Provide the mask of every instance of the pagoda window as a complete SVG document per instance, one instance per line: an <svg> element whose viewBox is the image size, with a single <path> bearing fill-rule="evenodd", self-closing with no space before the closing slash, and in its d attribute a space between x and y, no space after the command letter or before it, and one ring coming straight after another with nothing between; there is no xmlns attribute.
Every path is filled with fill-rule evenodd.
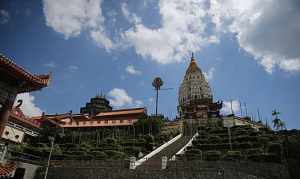
<svg viewBox="0 0 300 179"><path fill-rule="evenodd" d="M83 124L84 125L87 123L84 121Z"/></svg>
<svg viewBox="0 0 300 179"><path fill-rule="evenodd" d="M116 120L112 120L112 123L115 124L116 122Z"/></svg>
<svg viewBox="0 0 300 179"><path fill-rule="evenodd" d="M123 120L120 120L120 123L123 123Z"/></svg>
<svg viewBox="0 0 300 179"><path fill-rule="evenodd" d="M101 120L98 120L97 123L101 123Z"/></svg>
<svg viewBox="0 0 300 179"><path fill-rule="evenodd" d="M108 120L105 120L106 125L108 122Z"/></svg>

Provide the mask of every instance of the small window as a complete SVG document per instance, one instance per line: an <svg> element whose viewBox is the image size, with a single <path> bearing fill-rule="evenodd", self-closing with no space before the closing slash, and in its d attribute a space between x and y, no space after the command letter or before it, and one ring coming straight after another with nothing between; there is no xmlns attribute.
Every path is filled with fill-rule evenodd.
<svg viewBox="0 0 300 179"><path fill-rule="evenodd" d="M108 122L108 120L105 120L106 125Z"/></svg>
<svg viewBox="0 0 300 179"><path fill-rule="evenodd" d="M120 120L120 123L123 123L123 120Z"/></svg>
<svg viewBox="0 0 300 179"><path fill-rule="evenodd" d="M15 138L18 139L19 137L19 135L15 135Z"/></svg>
<svg viewBox="0 0 300 179"><path fill-rule="evenodd" d="M5 135L9 135L9 132L7 131L5 131Z"/></svg>
<svg viewBox="0 0 300 179"><path fill-rule="evenodd" d="M98 119L97 123L101 123L100 119L99 121Z"/></svg>
<svg viewBox="0 0 300 179"><path fill-rule="evenodd" d="M116 120L112 120L113 125L115 122L116 124Z"/></svg>

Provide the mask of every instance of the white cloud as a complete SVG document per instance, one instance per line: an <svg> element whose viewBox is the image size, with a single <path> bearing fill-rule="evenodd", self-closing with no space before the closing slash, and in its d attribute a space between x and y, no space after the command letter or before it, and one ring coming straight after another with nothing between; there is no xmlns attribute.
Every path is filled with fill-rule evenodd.
<svg viewBox="0 0 300 179"><path fill-rule="evenodd" d="M9 15L8 11L1 9L0 10L0 24L4 24L8 23L9 19L10 19L10 15Z"/></svg>
<svg viewBox="0 0 300 179"><path fill-rule="evenodd" d="M134 13L130 13L128 7L127 3L123 2L121 5L121 10L124 16L130 23L135 23L133 24L139 23L141 22L141 18L139 17Z"/></svg>
<svg viewBox="0 0 300 179"><path fill-rule="evenodd" d="M212 19L219 31L235 33L240 47L249 53L253 55L256 60L263 66L268 73L272 73L275 67L278 67L283 70L291 72L292 71L300 71L300 51L296 48L299 46L300 38L299 34L300 32L300 11L299 13L300 3L296 0L253 0L249 1L241 0L210 0L210 14L212 15Z"/></svg>
<svg viewBox="0 0 300 179"><path fill-rule="evenodd" d="M50 62L43 65L47 67L50 68L56 68L56 66L55 62Z"/></svg>
<svg viewBox="0 0 300 179"><path fill-rule="evenodd" d="M191 51L195 52L199 51L204 46L211 43L215 43L218 41L216 37L206 32L206 27L205 18L207 14L205 10L206 2L205 0L175 0L171 1L167 0L159 0L159 6L161 18L161 27L152 29L147 27L141 23L136 23L133 28L126 31L122 34L123 39L133 46L138 54L145 58L149 58L159 63L164 64L181 61L185 57L189 55ZM127 9L124 14L127 16L131 16Z"/></svg>
<svg viewBox="0 0 300 179"><path fill-rule="evenodd" d="M233 111L235 114L239 112L240 110L240 104L238 100L233 100L232 102L228 101L224 101L223 104L223 106L221 110L221 113L225 115L232 114L232 111L233 109ZM232 109L231 111L231 106L232 104Z"/></svg>
<svg viewBox="0 0 300 179"><path fill-rule="evenodd" d="M79 69L79 67L75 65L71 65L67 68L71 71L75 71Z"/></svg>
<svg viewBox="0 0 300 179"><path fill-rule="evenodd" d="M118 108L121 107L128 105L131 105L133 102L133 98L128 95L126 91L127 90L116 88L115 88L111 90L108 94L110 102L112 105L113 106Z"/></svg>
<svg viewBox="0 0 300 179"><path fill-rule="evenodd" d="M215 68L213 67L209 69L208 72L204 72L204 77L205 75L206 80L211 81L212 80L214 76Z"/></svg>
<svg viewBox="0 0 300 179"><path fill-rule="evenodd" d="M140 107L142 107L144 103L142 102L144 101L139 100L135 100L135 106Z"/></svg>
<svg viewBox="0 0 300 179"><path fill-rule="evenodd" d="M128 65L126 68L126 72L133 75L140 75L141 73L142 72L138 70L132 65Z"/></svg>
<svg viewBox="0 0 300 179"><path fill-rule="evenodd" d="M23 102L20 108L26 116L31 116L29 117L36 116L40 116L42 114L42 110L37 106L36 107L35 101L35 97L29 93L21 93L23 94L18 94L16 98L16 102L15 105L16 105L18 100L20 99L24 101Z"/></svg>
<svg viewBox="0 0 300 179"><path fill-rule="evenodd" d="M114 45L110 38L106 36L104 32L101 30L92 30L94 31L90 31L90 35L91 37L96 43L99 47L103 47L109 52L114 46Z"/></svg>
<svg viewBox="0 0 300 179"><path fill-rule="evenodd" d="M155 98L151 97L148 99L150 104L151 103L155 100L153 99Z"/></svg>
<svg viewBox="0 0 300 179"><path fill-rule="evenodd" d="M105 19L102 13L101 4L103 0L72 0L72 3L68 0L43 0L43 9L46 20L46 24L57 32L58 32L64 35L66 39L77 36L84 30L88 31L92 39L96 42L99 47L104 47L107 51L113 47L111 40L106 35L104 28L104 23Z"/></svg>

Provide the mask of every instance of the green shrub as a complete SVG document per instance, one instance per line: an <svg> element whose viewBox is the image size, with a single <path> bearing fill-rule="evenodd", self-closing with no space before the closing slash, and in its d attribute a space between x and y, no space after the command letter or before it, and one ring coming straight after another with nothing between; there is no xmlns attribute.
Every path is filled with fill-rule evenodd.
<svg viewBox="0 0 300 179"><path fill-rule="evenodd" d="M66 143L64 144L60 144L60 146L63 150L67 151L68 150L77 150L78 146L77 144L70 143Z"/></svg>
<svg viewBox="0 0 300 179"><path fill-rule="evenodd" d="M215 136L209 136L208 141L210 143L220 143L222 139L218 136L214 135Z"/></svg>
<svg viewBox="0 0 300 179"><path fill-rule="evenodd" d="M282 152L282 147L280 143L268 143L267 150L269 153L273 153L277 155L281 156Z"/></svg>
<svg viewBox="0 0 300 179"><path fill-rule="evenodd" d="M280 163L281 161L281 156L274 153L265 153L264 156L264 160L265 162Z"/></svg>
<svg viewBox="0 0 300 179"><path fill-rule="evenodd" d="M105 138L104 141L105 144L116 144L116 140L113 138Z"/></svg>
<svg viewBox="0 0 300 179"><path fill-rule="evenodd" d="M223 158L226 160L240 160L242 157L242 155L240 151L227 151L227 152Z"/></svg>
<svg viewBox="0 0 300 179"><path fill-rule="evenodd" d="M81 156L86 154L86 152L82 151L67 151L63 153L67 155Z"/></svg>
<svg viewBox="0 0 300 179"><path fill-rule="evenodd" d="M107 154L105 152L99 151L95 151L88 153L92 156L94 157L92 158L98 159L102 159L100 160L108 158Z"/></svg>
<svg viewBox="0 0 300 179"><path fill-rule="evenodd" d="M104 150L114 150L121 151L122 150L122 146L121 145L113 144L108 144L110 145L106 145L101 148Z"/></svg>
<svg viewBox="0 0 300 179"><path fill-rule="evenodd" d="M247 148L246 153L249 157L249 155L255 155L263 153L263 149L261 148L251 148L253 149L248 149Z"/></svg>
<svg viewBox="0 0 300 179"><path fill-rule="evenodd" d="M109 156L109 158L116 159L124 159L126 155L122 152L112 150L109 150L105 151L105 154Z"/></svg>
<svg viewBox="0 0 300 179"><path fill-rule="evenodd" d="M91 147L90 152L94 152L103 151L103 147L94 147L96 148L92 148Z"/></svg>
<svg viewBox="0 0 300 179"><path fill-rule="evenodd" d="M43 149L35 147L26 146L25 148L24 146L23 152L29 154L37 156L46 156L46 155Z"/></svg>
<svg viewBox="0 0 300 179"><path fill-rule="evenodd" d="M209 151L205 152L205 159L209 161L211 161L220 160L221 152L219 151Z"/></svg>
<svg viewBox="0 0 300 179"><path fill-rule="evenodd" d="M236 148L247 149L252 147L252 143L250 142L245 142L241 143L233 143L233 147Z"/></svg>
<svg viewBox="0 0 300 179"><path fill-rule="evenodd" d="M142 150L141 147L129 146L127 147L125 147L124 150L127 154L130 154L136 156L140 153L139 152L143 151Z"/></svg>
<svg viewBox="0 0 300 179"><path fill-rule="evenodd" d="M193 148L191 149L186 151L186 153L195 154L202 154L202 151L198 149Z"/></svg>

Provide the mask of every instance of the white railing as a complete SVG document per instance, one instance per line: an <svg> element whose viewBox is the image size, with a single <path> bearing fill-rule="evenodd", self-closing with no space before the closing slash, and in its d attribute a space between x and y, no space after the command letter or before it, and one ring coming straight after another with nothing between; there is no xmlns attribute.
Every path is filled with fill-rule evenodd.
<svg viewBox="0 0 300 179"><path fill-rule="evenodd" d="M188 146L192 146L192 141L199 135L198 132L189 140L189 141L185 146L178 151L175 155L170 158L170 160L174 161L175 159L176 161L176 155L184 154L186 149Z"/></svg>
<svg viewBox="0 0 300 179"><path fill-rule="evenodd" d="M24 133L29 135L35 137L39 135L39 133L29 129L17 124L13 123L9 121L8 121L7 125L16 129L18 129L24 132Z"/></svg>
<svg viewBox="0 0 300 179"><path fill-rule="evenodd" d="M180 134L178 135L164 144L159 147L153 151L151 152L147 155L143 157L143 158L136 161L135 161L133 169L134 169L138 166L145 162L158 153L163 150L163 149L167 147L176 141L183 136L181 135L183 134Z"/></svg>

